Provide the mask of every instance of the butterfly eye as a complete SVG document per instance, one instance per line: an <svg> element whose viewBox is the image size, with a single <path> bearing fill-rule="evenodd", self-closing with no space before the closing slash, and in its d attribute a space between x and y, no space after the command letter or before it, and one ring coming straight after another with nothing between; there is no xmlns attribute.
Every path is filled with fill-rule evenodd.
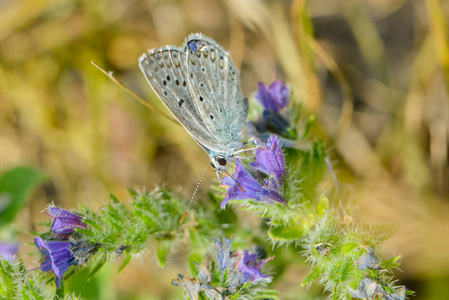
<svg viewBox="0 0 449 300"><path fill-rule="evenodd" d="M218 164L221 166L225 166L227 162L225 158L220 158L218 159L217 160Z"/></svg>

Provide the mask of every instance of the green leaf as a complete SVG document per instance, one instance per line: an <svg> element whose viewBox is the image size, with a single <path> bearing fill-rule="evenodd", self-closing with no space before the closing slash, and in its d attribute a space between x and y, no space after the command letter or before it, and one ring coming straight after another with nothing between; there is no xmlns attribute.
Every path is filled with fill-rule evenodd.
<svg viewBox="0 0 449 300"><path fill-rule="evenodd" d="M172 243L170 241L164 240L159 240L157 243L157 247L156 254L157 260L160 266L162 267L165 265L169 252L170 252Z"/></svg>
<svg viewBox="0 0 449 300"><path fill-rule="evenodd" d="M189 270L191 274L195 274L196 273L197 265L195 262L200 262L202 259L203 258L201 254L197 251L194 250L196 249L191 249L191 251L188 258L188 264Z"/></svg>
<svg viewBox="0 0 449 300"><path fill-rule="evenodd" d="M14 293L15 288L13 279L12 274L13 276L13 271L12 267L8 261L1 259L0 260L0 295L11 297L15 294Z"/></svg>
<svg viewBox="0 0 449 300"><path fill-rule="evenodd" d="M64 280L62 280L60 281L60 285L55 291L55 295L53 299L55 300L64 299L65 293L65 289Z"/></svg>
<svg viewBox="0 0 449 300"><path fill-rule="evenodd" d="M301 283L301 286L306 286L306 285L311 283L320 277L321 273L320 269L318 266L314 266L316 267L313 267L309 274L307 275Z"/></svg>
<svg viewBox="0 0 449 300"><path fill-rule="evenodd" d="M111 202L112 203L116 204L120 204L120 201L112 194L108 195L110 196Z"/></svg>
<svg viewBox="0 0 449 300"><path fill-rule="evenodd" d="M327 212L329 208L329 201L326 196L321 196L316 206L316 212L319 217L323 217Z"/></svg>
<svg viewBox="0 0 449 300"><path fill-rule="evenodd" d="M17 167L3 173L0 177L0 226L8 224L13 221L16 215L24 204L27 197L34 187L46 180L46 177L31 168L23 167Z"/></svg>
<svg viewBox="0 0 449 300"><path fill-rule="evenodd" d="M266 289L268 290L256 290L256 294L251 297L254 299L270 299L275 300L280 299L279 296L280 296L280 292L276 290L272 290Z"/></svg>
<svg viewBox="0 0 449 300"><path fill-rule="evenodd" d="M130 262L132 257L131 253L126 253L124 256L122 261L118 269L118 273L120 273L123 268Z"/></svg>
<svg viewBox="0 0 449 300"><path fill-rule="evenodd" d="M399 261L401 258L401 256L396 256L388 260L382 262L381 264L382 268L388 269L397 268L399 265Z"/></svg>
<svg viewBox="0 0 449 300"><path fill-rule="evenodd" d="M355 249L359 249L358 252L353 254L354 255L356 255L356 257L363 255L363 251L360 249L359 248L360 243L358 243L354 241L345 241L342 245L340 250L341 254L345 255L349 255Z"/></svg>
<svg viewBox="0 0 449 300"><path fill-rule="evenodd" d="M302 191L307 198L311 199L316 197L317 187L322 180L324 175L327 168L325 161L326 156L325 149L321 140L313 141L312 148L305 151L303 151L301 160L299 162L299 173L304 175L302 179L301 184Z"/></svg>
<svg viewBox="0 0 449 300"><path fill-rule="evenodd" d="M98 272L106 262L106 255L103 255L99 260L97 263L91 270L87 277L90 278Z"/></svg>
<svg viewBox="0 0 449 300"><path fill-rule="evenodd" d="M303 136L306 137L309 135L313 124L315 120L315 116L311 115L307 121L306 126L305 125Z"/></svg>
<svg viewBox="0 0 449 300"><path fill-rule="evenodd" d="M336 286L332 295L332 299L331 297L332 300L337 300L341 299L340 294L338 291L337 287Z"/></svg>
<svg viewBox="0 0 449 300"><path fill-rule="evenodd" d="M80 295L80 297L76 298L77 300L100 299L110 299L104 295L104 289L111 287L105 281L110 278L111 271L106 265L103 269L92 277L89 268L81 269L77 269L76 272L70 280L66 280L65 289L65 297L58 300L68 300L66 295L71 294Z"/></svg>
<svg viewBox="0 0 449 300"><path fill-rule="evenodd" d="M132 196L137 196L135 197L139 196L139 194L136 190L129 188L128 189L128 193Z"/></svg>
<svg viewBox="0 0 449 300"><path fill-rule="evenodd" d="M284 241L290 241L298 239L302 237L305 233L305 232L304 228L295 226L289 226L279 225L270 229L268 234L273 240Z"/></svg>
<svg viewBox="0 0 449 300"><path fill-rule="evenodd" d="M330 265L329 274L329 280L335 283L338 283L343 281L346 280L349 276L354 270L355 269L355 265L352 259L347 257L341 257L339 260L335 261L333 265L331 267Z"/></svg>

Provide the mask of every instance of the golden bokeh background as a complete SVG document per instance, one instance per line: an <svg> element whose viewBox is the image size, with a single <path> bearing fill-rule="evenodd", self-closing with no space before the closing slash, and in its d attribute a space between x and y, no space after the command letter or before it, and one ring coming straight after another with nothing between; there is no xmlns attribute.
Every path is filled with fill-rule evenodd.
<svg viewBox="0 0 449 300"><path fill-rule="evenodd" d="M91 65L91 61L111 71L134 91L161 109L162 105L147 84L137 65L137 59L146 49L170 44L181 45L190 32L200 32L213 38L231 52L235 64L240 68L243 94L251 98L259 81L269 84L276 77L285 80L292 89L294 101L303 103L305 111L316 116L315 135L325 139L328 152L345 193L342 203L353 205L354 217L358 222L389 227L394 233L382 246L384 256L403 255L401 271L396 273L401 283L418 292L415 299L445 299L449 290L449 209L448 204L449 186L448 151L449 129L449 2L442 0L313 0L132 0L1 0L0 8L0 172L19 165L30 166L46 174L50 180L34 192L16 225L25 233L45 218L38 213L50 202L74 209L79 204L95 209L104 204L110 192L125 200L127 187L151 188L159 184L175 189L189 197L209 159L183 129L144 107ZM171 286L170 281L183 271L172 265L159 269L148 254L137 260L117 276L114 267L103 273L104 293L84 299L164 299L182 295L181 289ZM307 268L292 267L277 286L285 297L307 299L306 290L299 286ZM211 171L202 189L206 190L214 175ZM31 235L24 234L24 240L31 241Z"/></svg>

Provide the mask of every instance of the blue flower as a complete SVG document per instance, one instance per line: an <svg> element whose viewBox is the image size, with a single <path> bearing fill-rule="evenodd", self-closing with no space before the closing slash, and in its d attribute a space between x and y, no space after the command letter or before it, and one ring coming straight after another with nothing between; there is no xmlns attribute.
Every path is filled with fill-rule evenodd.
<svg viewBox="0 0 449 300"><path fill-rule="evenodd" d="M249 164L261 172L269 175L273 175L276 179L278 184L281 185L283 184L283 177L286 176L286 171L285 162L281 147L280 148L279 143L275 135L271 135L268 140L267 145L260 149L256 149L255 154L255 162Z"/></svg>
<svg viewBox="0 0 449 300"><path fill-rule="evenodd" d="M263 280L271 277L260 272L260 270L263 265L274 257L271 257L261 261L257 261L257 253L251 254L246 250L244 250L243 258L242 258L237 266L237 270L243 273L240 281L241 285L246 282L255 282Z"/></svg>
<svg viewBox="0 0 449 300"><path fill-rule="evenodd" d="M225 197L221 204L221 208L224 208L229 200L235 200L254 199L259 202L272 203L274 202L285 203L286 201L279 192L279 186L271 180L265 180L263 186L246 170L242 166L240 159L237 159L235 172L233 178L225 177L222 180L222 184L228 187Z"/></svg>
<svg viewBox="0 0 449 300"><path fill-rule="evenodd" d="M221 204L221 208L224 208L226 204L229 200L234 200L255 199L260 202L260 193L263 189L259 182L255 180L249 172L243 168L240 159L237 159L236 163L235 172L233 176L234 180L229 177L224 177L222 180L222 184L228 187L225 197Z"/></svg>
<svg viewBox="0 0 449 300"><path fill-rule="evenodd" d="M257 261L258 253L250 254L246 249L244 252L234 251L231 250L231 240L223 237L220 242L214 239L215 245L214 249L215 261L215 265L221 274L227 274L226 282L228 283L228 289L236 288L241 285L248 282L256 282L269 278L271 277L260 272L260 268L267 262L275 257L271 257L267 259Z"/></svg>
<svg viewBox="0 0 449 300"><path fill-rule="evenodd" d="M55 282L56 286L59 287L61 278L68 268L69 266L73 264L73 258L72 254L69 249L69 245L72 242L64 241L45 241L40 237L35 237L34 240L36 246L39 250L44 256L44 261L40 264L39 269L45 272L52 270L56 277Z"/></svg>
<svg viewBox="0 0 449 300"><path fill-rule="evenodd" d="M276 203L285 203L288 201L280 194L280 189L284 184L283 180L286 175L285 161L281 149L277 140L276 136L271 136L268 140L267 145L262 148L255 151L255 161L249 165L268 176L265 180L256 180L250 172L243 168L241 161L237 158L235 172L232 178L226 176L222 180L222 184L227 187L226 195L221 204L221 208L224 208L226 204L229 200L235 200L254 199L257 201L271 204Z"/></svg>
<svg viewBox="0 0 449 300"><path fill-rule="evenodd" d="M227 269L232 267L234 264L234 259L232 255L231 247L231 243L230 239L227 239L223 237L220 242L219 240L213 239L215 245L214 249L215 261L217 268L222 272L223 272Z"/></svg>
<svg viewBox="0 0 449 300"><path fill-rule="evenodd" d="M255 97L263 106L267 111L273 112L277 113L278 112L287 106L289 93L288 89L281 80L278 80L274 82L268 87L261 82L259 82L257 91Z"/></svg>
<svg viewBox="0 0 449 300"><path fill-rule="evenodd" d="M51 231L57 234L68 234L73 232L77 228L87 228L87 225L82 222L82 217L63 209L52 206L48 208L48 214L54 219L51 225Z"/></svg>
<svg viewBox="0 0 449 300"><path fill-rule="evenodd" d="M9 261L13 259L14 258L18 251L18 244L16 243L0 242L0 259L3 259Z"/></svg>
<svg viewBox="0 0 449 300"><path fill-rule="evenodd" d="M288 135L288 129L290 126L290 122L289 122L286 108L289 101L289 90L282 81L279 80L274 82L268 87L261 82L258 84L258 88L255 97L264 109L260 118L256 121L247 123L247 129L250 134L257 137L261 140L265 142L267 138L267 132L275 133L284 136Z"/></svg>
<svg viewBox="0 0 449 300"><path fill-rule="evenodd" d="M260 270L263 265L274 257L261 261L257 261L257 254L250 254L245 249L244 253L231 250L231 241L223 237L220 241L214 239L215 245L212 254L212 262L197 264L196 278L187 278L180 274L177 279L173 280L172 284L183 288L191 299L198 299L201 293L208 299L219 299L232 297L232 295L239 295L255 283L262 281L269 284L271 277L262 273Z"/></svg>

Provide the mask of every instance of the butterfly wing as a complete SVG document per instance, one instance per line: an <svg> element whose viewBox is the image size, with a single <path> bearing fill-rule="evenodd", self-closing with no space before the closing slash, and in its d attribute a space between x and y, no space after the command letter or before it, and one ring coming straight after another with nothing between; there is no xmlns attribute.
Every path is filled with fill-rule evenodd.
<svg viewBox="0 0 449 300"><path fill-rule="evenodd" d="M211 158L217 155L229 156L236 150L241 148L242 133L248 110L247 100L243 98L240 89L239 71L233 64L229 54L213 40L200 34L191 34L186 40L183 47L167 46L163 48L150 50L148 54L143 54L139 59L139 66L153 90L181 124L189 133L208 153Z"/></svg>
<svg viewBox="0 0 449 300"><path fill-rule="evenodd" d="M183 49L187 56L187 68L190 92L193 97L193 101L204 125L214 138L202 146L217 154L227 156L231 154L242 147L241 139L245 121L248 113L248 101L241 95L239 70L235 67L229 54L219 45L213 40L201 34L196 33L189 36L186 40Z"/></svg>
<svg viewBox="0 0 449 300"><path fill-rule="evenodd" d="M167 46L160 49L153 49L139 58L139 66L153 90L178 121L201 146L214 138L208 128L202 125L202 117L193 101L193 96L190 91L186 65L187 57L185 52L174 46Z"/></svg>

